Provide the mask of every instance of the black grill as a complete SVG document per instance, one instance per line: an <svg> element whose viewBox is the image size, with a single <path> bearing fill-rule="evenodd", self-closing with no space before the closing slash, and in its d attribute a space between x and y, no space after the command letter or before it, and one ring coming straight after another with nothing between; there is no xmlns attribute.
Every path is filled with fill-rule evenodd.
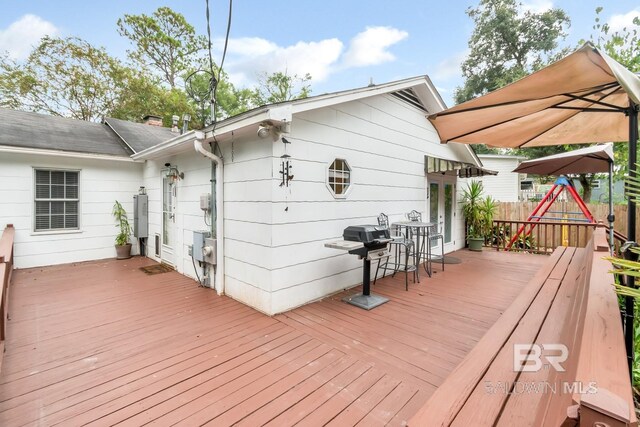
<svg viewBox="0 0 640 427"><path fill-rule="evenodd" d="M343 233L344 240L351 241L362 242L364 247L349 251L349 253L359 255L362 257L367 257L369 252L385 248L387 244L391 241L389 229L387 227L376 225L358 225L347 227Z"/></svg>

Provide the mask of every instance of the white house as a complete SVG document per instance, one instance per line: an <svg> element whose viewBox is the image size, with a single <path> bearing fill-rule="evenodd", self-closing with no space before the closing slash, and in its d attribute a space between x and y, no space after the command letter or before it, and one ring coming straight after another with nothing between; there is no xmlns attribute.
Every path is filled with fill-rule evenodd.
<svg viewBox="0 0 640 427"><path fill-rule="evenodd" d="M444 105L426 77L419 77L400 81L262 107L221 122L200 132L191 132L133 155L135 160L145 160L144 184L149 194L150 237L149 254L190 276L195 274L189 248L193 241L193 231L209 228L218 238L218 261L215 283L217 290L270 314L281 312L360 283L362 266L357 257L324 247L324 242L339 239L347 225L375 223L378 213L385 212L392 221L402 219L413 209L443 224L446 252L464 247L462 219L455 201L457 176L452 163L479 166L479 162L468 146L452 144L443 145L424 115L444 109ZM216 191L212 184L212 161L193 149L196 138L222 159L223 173L216 167L224 182ZM200 195L215 192L217 197L219 227L208 226L199 204ZM439 173L428 174L426 156L437 160ZM176 168L184 179L166 178L168 168ZM283 165L291 180L282 179ZM154 246L162 241L162 248Z"/></svg>
<svg viewBox="0 0 640 427"><path fill-rule="evenodd" d="M145 124L137 124L115 119L107 119L101 124L0 108L0 224L14 224L16 229L15 248L15 268L24 268L114 257L114 241L116 230L111 212L115 200L119 200L130 211L132 207L132 194L136 193L142 181L143 164L130 158L135 151L154 145L175 135L169 129Z"/></svg>
<svg viewBox="0 0 640 427"><path fill-rule="evenodd" d="M261 107L220 122L201 131L191 131L150 146L127 147L130 157L118 154L107 159L85 159L32 153L16 154L2 162L9 163L22 193L11 193L10 199L22 206L19 211L2 204L1 220L20 224L16 247L17 267L50 264L49 258L65 241L66 261L114 256L105 249L115 235L109 209L115 198L129 202L142 184L149 196L147 256L175 267L177 271L200 280L226 294L268 314L279 313L360 283L362 279L362 263L354 256L324 247L324 243L341 238L345 226L374 223L380 211L386 213L392 222L401 219L414 208L442 226L446 253L464 247L463 220L456 202L457 171L481 168L481 162L467 145L440 144L437 133L424 116L445 109L442 101L428 78L418 77L399 81ZM34 170L43 167L67 171L82 170L79 176L83 214L101 213L95 217L87 217L77 231L56 230L55 238L34 230ZM194 231L209 231L217 240L209 245L213 251L211 264L199 264L191 254L200 251L201 243L194 246ZM100 242L94 252L86 252L95 235ZM34 240L49 248L44 252Z"/></svg>
<svg viewBox="0 0 640 427"><path fill-rule="evenodd" d="M516 202L520 200L522 174L512 172L522 161L528 159L524 156L493 154L477 154L486 169L498 172L498 175L486 175L475 179L481 180L486 194L499 201L504 202Z"/></svg>

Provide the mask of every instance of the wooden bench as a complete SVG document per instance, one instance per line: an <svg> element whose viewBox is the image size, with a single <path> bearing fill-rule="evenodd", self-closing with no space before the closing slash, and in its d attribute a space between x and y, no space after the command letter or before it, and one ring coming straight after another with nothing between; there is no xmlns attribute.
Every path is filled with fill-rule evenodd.
<svg viewBox="0 0 640 427"><path fill-rule="evenodd" d="M4 230L0 239L0 328L0 370L5 349L6 331L6 323L8 319L8 314L9 292L13 269L13 249L15 234L15 229L12 224L8 224Z"/></svg>
<svg viewBox="0 0 640 427"><path fill-rule="evenodd" d="M544 425L555 426L592 426L597 421L609 426L638 425L634 411L617 299L612 285L614 279L608 272L610 264L601 258L607 254L608 248L601 245L603 229L596 231L586 248L557 248L548 261L500 318L409 422L409 426L483 426L487 425L510 426ZM515 355L523 353L521 348L516 350L517 345L534 346L533 350L542 357L533 357L522 367ZM559 344L564 347L552 348Z"/></svg>

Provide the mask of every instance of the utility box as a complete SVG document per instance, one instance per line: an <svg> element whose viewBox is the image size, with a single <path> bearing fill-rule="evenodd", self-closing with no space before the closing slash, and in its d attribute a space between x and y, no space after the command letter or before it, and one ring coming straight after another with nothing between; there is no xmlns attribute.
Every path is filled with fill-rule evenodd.
<svg viewBox="0 0 640 427"><path fill-rule="evenodd" d="M194 260L202 262L205 261L204 256L203 249L206 245L204 240L211 237L211 232L207 230L193 230L193 244L192 255Z"/></svg>
<svg viewBox="0 0 640 427"><path fill-rule="evenodd" d="M204 251L203 256L204 260L207 264L216 265L217 261L217 239L213 238L205 238L205 248L208 249Z"/></svg>
<svg viewBox="0 0 640 427"><path fill-rule="evenodd" d="M133 233L136 238L147 238L149 226L148 225L148 195L144 194L134 195L134 204Z"/></svg>

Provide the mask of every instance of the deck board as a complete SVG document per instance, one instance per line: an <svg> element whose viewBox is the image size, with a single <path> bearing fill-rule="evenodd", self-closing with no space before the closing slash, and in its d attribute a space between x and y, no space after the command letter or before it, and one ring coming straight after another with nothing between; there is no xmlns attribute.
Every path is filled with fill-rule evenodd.
<svg viewBox="0 0 640 427"><path fill-rule="evenodd" d="M138 269L154 262L139 257L124 261L107 260L15 271L4 360L0 377L0 425L154 425L294 425L400 425L412 416L508 307L547 257L521 254L460 251L454 254L464 261L437 271L431 279L422 273L421 282L404 289L404 274L378 280L372 291L388 297L391 301L369 312L343 303L341 297L357 292L355 288L271 318L240 303L197 286L195 281L173 272L148 276Z"/></svg>

